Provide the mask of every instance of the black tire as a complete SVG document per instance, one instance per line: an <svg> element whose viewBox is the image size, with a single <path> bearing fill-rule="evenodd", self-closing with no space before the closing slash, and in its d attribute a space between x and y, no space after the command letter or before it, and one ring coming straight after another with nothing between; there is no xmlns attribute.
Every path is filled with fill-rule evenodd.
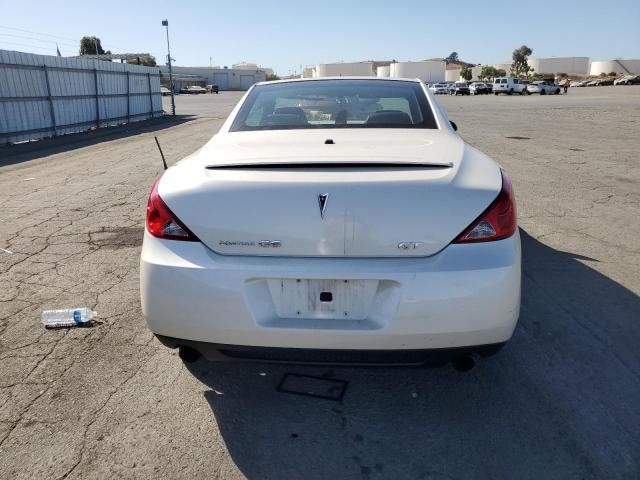
<svg viewBox="0 0 640 480"><path fill-rule="evenodd" d="M497 96L498 96L498 92L494 92L494 95Z"/></svg>
<svg viewBox="0 0 640 480"><path fill-rule="evenodd" d="M546 92L543 87L540 92L540 95L546 95Z"/></svg>
<svg viewBox="0 0 640 480"><path fill-rule="evenodd" d="M555 93L556 95L560 94L560 89L557 89Z"/></svg>
<svg viewBox="0 0 640 480"><path fill-rule="evenodd" d="M487 358L495 355L499 353L506 344L506 343L493 344L475 348L475 352L482 358Z"/></svg>
<svg viewBox="0 0 640 480"><path fill-rule="evenodd" d="M507 93L508 95L512 95L513 93L513 89L510 89Z"/></svg>

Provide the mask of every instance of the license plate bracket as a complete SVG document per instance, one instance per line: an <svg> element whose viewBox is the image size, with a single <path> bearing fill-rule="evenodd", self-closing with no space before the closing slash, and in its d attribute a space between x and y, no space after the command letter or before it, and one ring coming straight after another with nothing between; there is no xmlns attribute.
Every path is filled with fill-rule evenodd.
<svg viewBox="0 0 640 480"><path fill-rule="evenodd" d="M281 318L347 319L352 320L362 320L368 317L378 286L378 280L346 279L312 279L295 278L291 279L272 279L268 280L269 289L277 315Z"/></svg>

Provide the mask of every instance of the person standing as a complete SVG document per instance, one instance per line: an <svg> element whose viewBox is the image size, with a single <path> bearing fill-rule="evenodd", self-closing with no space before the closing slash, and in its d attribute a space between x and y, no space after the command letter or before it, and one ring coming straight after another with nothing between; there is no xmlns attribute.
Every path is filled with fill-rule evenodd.
<svg viewBox="0 0 640 480"><path fill-rule="evenodd" d="M571 80L568 78L566 78L563 86L564 90L564 94L566 94L568 93L568 89L570 85Z"/></svg>

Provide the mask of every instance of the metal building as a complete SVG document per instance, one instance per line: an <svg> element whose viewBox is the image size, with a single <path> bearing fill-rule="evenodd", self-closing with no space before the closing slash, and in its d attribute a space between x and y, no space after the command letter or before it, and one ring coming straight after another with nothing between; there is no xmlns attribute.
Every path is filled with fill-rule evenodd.
<svg viewBox="0 0 640 480"><path fill-rule="evenodd" d="M207 67L188 67L172 66L173 75L179 76L193 76L205 78L207 84L217 85L221 91L228 90L247 90L255 83L266 81L266 73L262 70L234 69ZM163 75L168 73L168 66L162 66L159 67Z"/></svg>

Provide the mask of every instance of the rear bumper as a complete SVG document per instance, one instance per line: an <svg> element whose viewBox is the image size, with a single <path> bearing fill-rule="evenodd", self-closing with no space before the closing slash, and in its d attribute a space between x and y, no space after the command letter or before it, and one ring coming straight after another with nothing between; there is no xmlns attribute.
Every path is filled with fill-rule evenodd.
<svg viewBox="0 0 640 480"><path fill-rule="evenodd" d="M435 256L424 258L313 258L224 256L216 254L200 243L159 240L145 232L140 271L142 309L150 329L156 334L168 338L213 344L292 349L343 350L417 350L468 347L506 342L511 337L519 315L521 262L519 233L503 241L461 245L450 245ZM379 285L367 317L359 320L330 319L279 318L266 282L270 279L299 279L323 279L377 280Z"/></svg>
<svg viewBox="0 0 640 480"><path fill-rule="evenodd" d="M198 352L210 361L226 362L294 363L299 364L322 365L373 366L420 365L442 365L457 357L467 354L475 354L481 356L489 356L499 351L505 342L495 344L466 347L431 349L387 350L355 350L303 349L243 346L208 343L156 335L159 341L168 348L188 347Z"/></svg>

